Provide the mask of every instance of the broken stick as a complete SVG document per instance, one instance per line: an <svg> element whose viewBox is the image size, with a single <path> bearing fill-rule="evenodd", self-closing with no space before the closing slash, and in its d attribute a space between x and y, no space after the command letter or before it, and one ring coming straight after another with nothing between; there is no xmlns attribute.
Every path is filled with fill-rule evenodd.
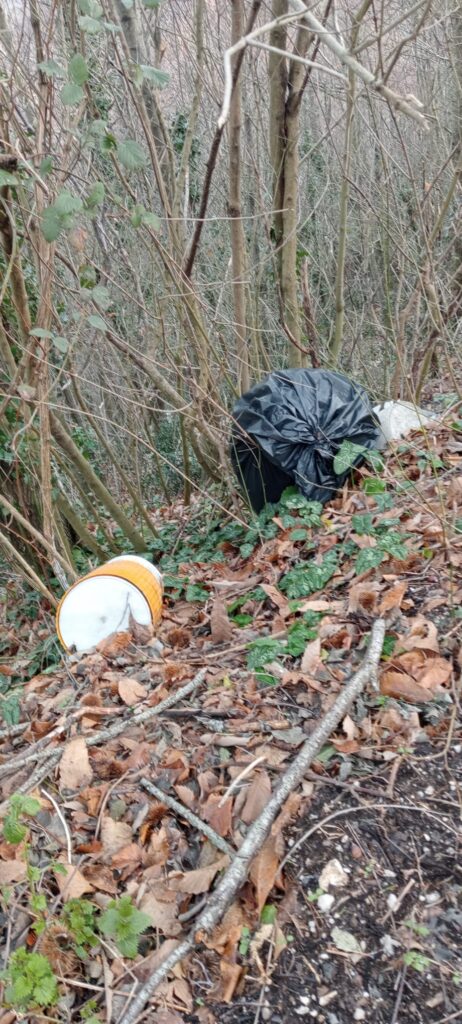
<svg viewBox="0 0 462 1024"><path fill-rule="evenodd" d="M128 1009L119 1018L118 1024L134 1024L158 986L166 977L172 968L190 952L200 941L203 933L210 933L221 920L247 878L252 861L261 848L277 815L288 797L302 781L306 772L324 744L369 681L377 689L377 673L385 632L385 621L380 619L373 626L368 652L360 668L344 687L335 702L306 741L301 750L279 781L275 791L262 812L250 828L240 848L211 896L207 906L198 918L191 932L164 961L139 990Z"/></svg>

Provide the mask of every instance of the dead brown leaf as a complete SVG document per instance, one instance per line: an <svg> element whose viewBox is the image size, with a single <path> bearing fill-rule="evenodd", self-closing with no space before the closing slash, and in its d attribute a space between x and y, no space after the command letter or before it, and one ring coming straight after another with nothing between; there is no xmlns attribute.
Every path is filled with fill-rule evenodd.
<svg viewBox="0 0 462 1024"><path fill-rule="evenodd" d="M216 860L212 865L191 871L179 876L174 876L169 878L169 887L173 890L194 895L206 892L208 891L217 873L229 864L229 857L225 855Z"/></svg>
<svg viewBox="0 0 462 1024"><path fill-rule="evenodd" d="M402 601L407 590L408 585L406 581L399 582L390 590L386 592L380 604L379 610L381 614L401 607Z"/></svg>
<svg viewBox="0 0 462 1024"><path fill-rule="evenodd" d="M322 664L320 656L321 652L321 641L319 637L314 640L309 642L306 647L302 657L300 668L301 673L314 676L317 670Z"/></svg>
<svg viewBox="0 0 462 1024"><path fill-rule="evenodd" d="M277 837L271 834L267 839L259 852L253 862L250 871L250 878L256 888L257 908L259 914L266 902L267 897L273 888L279 868L279 858L277 850Z"/></svg>
<svg viewBox="0 0 462 1024"><path fill-rule="evenodd" d="M431 691L420 685L408 674L390 669L382 674L380 682L380 690L382 694L397 699L401 699L411 703L418 703L430 701L433 695Z"/></svg>
<svg viewBox="0 0 462 1024"><path fill-rule="evenodd" d="M105 860L110 861L115 854L124 847L131 843L132 837L132 831L129 825L123 822L114 821L109 815L102 818L101 831L101 839L103 847Z"/></svg>
<svg viewBox="0 0 462 1024"><path fill-rule="evenodd" d="M262 583L261 587L273 603L279 610L283 619L284 619L290 615L290 609L288 600L283 595L276 587L270 584Z"/></svg>
<svg viewBox="0 0 462 1024"><path fill-rule="evenodd" d="M56 872L55 877L60 894L65 902L71 899L79 899L86 893L94 892L94 886L89 882L78 868L73 865L69 865L62 856L57 860L64 865L66 869L66 874L60 872Z"/></svg>
<svg viewBox="0 0 462 1024"><path fill-rule="evenodd" d="M231 833L233 800L232 797L228 797L222 804L220 794L211 793L202 809L202 816L220 836L225 837Z"/></svg>
<svg viewBox="0 0 462 1024"><path fill-rule="evenodd" d="M240 815L245 824L249 825L257 818L266 805L271 795L271 782L269 774L264 769L255 773L255 775L247 790L246 800Z"/></svg>
<svg viewBox="0 0 462 1024"><path fill-rule="evenodd" d="M77 790L89 785L93 777L93 771L90 764L88 752L85 739L82 737L75 737L66 744L60 763L60 788L64 789Z"/></svg>
<svg viewBox="0 0 462 1024"><path fill-rule="evenodd" d="M178 913L177 894L168 890L157 883L154 891L148 892L143 898L140 904L140 910L149 916L152 928L158 928L162 934L170 937L174 937L182 932L182 925L177 919Z"/></svg>
<svg viewBox="0 0 462 1024"><path fill-rule="evenodd" d="M132 706L136 704L147 696L147 691L145 687L134 678L124 677L118 681L118 692L121 699L127 706Z"/></svg>
<svg viewBox="0 0 462 1024"><path fill-rule="evenodd" d="M112 634L96 645L97 652L109 660L115 659L130 646L132 639L131 633L127 631L123 631Z"/></svg>
<svg viewBox="0 0 462 1024"><path fill-rule="evenodd" d="M377 610L378 602L381 589L381 584L377 581L364 581L351 585L348 592L349 601L348 608L349 613L354 613L360 610L366 611L369 614L374 614Z"/></svg>
<svg viewBox="0 0 462 1024"><path fill-rule="evenodd" d="M20 860L0 861L0 886L7 886L13 883L24 881L27 875L27 867L25 862Z"/></svg>
<svg viewBox="0 0 462 1024"><path fill-rule="evenodd" d="M225 605L223 600L220 596L216 596L213 601L210 620L211 632L212 641L217 644L229 642L233 635L233 627L229 620Z"/></svg>

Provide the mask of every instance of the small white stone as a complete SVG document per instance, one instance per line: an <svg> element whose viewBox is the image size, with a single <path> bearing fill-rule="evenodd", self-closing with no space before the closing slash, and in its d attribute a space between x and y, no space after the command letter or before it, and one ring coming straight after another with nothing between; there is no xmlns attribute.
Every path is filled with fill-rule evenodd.
<svg viewBox="0 0 462 1024"><path fill-rule="evenodd" d="M295 1009L295 1013L299 1016L305 1016L310 1014L311 1013L310 1009L306 1006L300 1006L296 1008Z"/></svg>
<svg viewBox="0 0 462 1024"><path fill-rule="evenodd" d="M360 1007L358 1007L354 1012L354 1020L359 1021L365 1020L366 1014L365 1010Z"/></svg>
<svg viewBox="0 0 462 1024"><path fill-rule="evenodd" d="M264 1006L261 1012L262 1019L266 1021L270 1021L272 1017L273 1013L272 1009L268 1006Z"/></svg>
<svg viewBox="0 0 462 1024"><path fill-rule="evenodd" d="M389 909L389 910L393 912L399 905L399 901L398 897L394 894L392 892L387 898L387 905Z"/></svg>
<svg viewBox="0 0 462 1024"><path fill-rule="evenodd" d="M384 869L383 872L384 877L392 878L396 878L396 874L393 870L389 869Z"/></svg>
<svg viewBox="0 0 462 1024"><path fill-rule="evenodd" d="M327 1006L336 998L338 994L337 990L333 990L320 997L318 1001L320 1006L323 1007Z"/></svg>
<svg viewBox="0 0 462 1024"><path fill-rule="evenodd" d="M331 894L327 893L323 893L317 900L317 905L319 909L322 913L328 913L331 909L335 901L335 897Z"/></svg>
<svg viewBox="0 0 462 1024"><path fill-rule="evenodd" d="M346 885L348 881L348 877L343 866L338 859L333 858L325 865L319 877L319 885L324 890L328 890L329 888L342 887Z"/></svg>
<svg viewBox="0 0 462 1024"><path fill-rule="evenodd" d="M426 893L425 899L426 903L430 905L433 905L441 901L441 895L437 892L431 892L427 894Z"/></svg>
<svg viewBox="0 0 462 1024"><path fill-rule="evenodd" d="M425 789L425 796L433 796L433 795L435 791L435 787L433 786L426 786Z"/></svg>
<svg viewBox="0 0 462 1024"><path fill-rule="evenodd" d="M303 1005L307 1005L310 1001L311 997L311 995L305 995L299 997L300 1001Z"/></svg>

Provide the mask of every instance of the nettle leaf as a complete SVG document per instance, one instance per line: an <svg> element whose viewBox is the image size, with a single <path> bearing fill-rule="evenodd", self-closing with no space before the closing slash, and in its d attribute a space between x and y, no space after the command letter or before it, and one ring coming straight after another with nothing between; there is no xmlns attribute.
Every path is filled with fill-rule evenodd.
<svg viewBox="0 0 462 1024"><path fill-rule="evenodd" d="M0 187L9 185L13 186L18 184L19 180L17 176L11 173L4 170L0 170Z"/></svg>
<svg viewBox="0 0 462 1024"><path fill-rule="evenodd" d="M129 170L134 170L139 169L145 166L147 162L147 157L141 146L134 140L127 140L117 145L117 153L121 164Z"/></svg>
<svg viewBox="0 0 462 1024"><path fill-rule="evenodd" d="M110 294L107 288L101 285L96 285L91 291L91 296L93 300L101 309L106 310L108 309L112 302Z"/></svg>
<svg viewBox="0 0 462 1024"><path fill-rule="evenodd" d="M53 336L51 331L38 327L37 327L30 330L29 334L34 337L45 339L49 339Z"/></svg>
<svg viewBox="0 0 462 1024"><path fill-rule="evenodd" d="M66 215L80 212L83 208L83 204L81 199L64 190L57 197L54 204L54 209L61 215Z"/></svg>
<svg viewBox="0 0 462 1024"><path fill-rule="evenodd" d="M60 216L53 206L52 206L45 209L42 216L41 229L43 235L47 242L51 243L57 239L64 228L61 217Z"/></svg>
<svg viewBox="0 0 462 1024"><path fill-rule="evenodd" d="M55 77L55 76L65 78L65 71L55 60L50 60L41 62L37 65L40 70L48 77Z"/></svg>
<svg viewBox="0 0 462 1024"><path fill-rule="evenodd" d="M78 85L72 83L67 83L62 89L59 95L64 106L74 106L81 102L85 95L84 90Z"/></svg>
<svg viewBox="0 0 462 1024"><path fill-rule="evenodd" d="M78 0L78 5L80 10L83 15L86 15L94 19L98 19L102 17L103 13L103 6L96 0Z"/></svg>
<svg viewBox="0 0 462 1024"><path fill-rule="evenodd" d="M384 551L379 547L375 547L371 548L365 548L361 550L356 560L355 567L356 574L359 575L371 569L379 566L385 557Z"/></svg>
<svg viewBox="0 0 462 1024"><path fill-rule="evenodd" d="M88 210L92 210L102 203L105 197L105 187L103 182L99 181L94 184L85 201L85 208Z"/></svg>
<svg viewBox="0 0 462 1024"><path fill-rule="evenodd" d="M356 444L348 440L344 440L341 445L334 459L333 464L334 471L337 475L341 475L356 464L360 456L362 456L369 450L362 445Z"/></svg>
<svg viewBox="0 0 462 1024"><path fill-rule="evenodd" d="M385 481L379 478L370 477L372 478L366 478L363 482L363 490L366 495L371 496L378 494L383 494L386 490L386 485Z"/></svg>
<svg viewBox="0 0 462 1024"><path fill-rule="evenodd" d="M98 20L90 16L83 16L78 18L78 24L82 31L90 35L95 35L99 33L104 30L104 25Z"/></svg>
<svg viewBox="0 0 462 1024"><path fill-rule="evenodd" d="M167 72L149 65L139 65L141 70L143 79L144 79L161 88L170 81L170 74Z"/></svg>
<svg viewBox="0 0 462 1024"><path fill-rule="evenodd" d="M87 64L84 58L80 53L76 53L71 59L68 64L69 81L78 86L83 86L88 79L89 75Z"/></svg>
<svg viewBox="0 0 462 1024"><path fill-rule="evenodd" d="M69 343L65 337L59 336L53 336L52 341L53 346L57 349L57 351L64 355L66 354L69 348Z"/></svg>
<svg viewBox="0 0 462 1024"><path fill-rule="evenodd" d="M41 162L38 169L40 174L45 177L52 172L53 168L52 156L46 156Z"/></svg>
<svg viewBox="0 0 462 1024"><path fill-rule="evenodd" d="M98 331L108 331L108 326L102 317L97 314L92 314L87 317L87 322Z"/></svg>
<svg viewBox="0 0 462 1024"><path fill-rule="evenodd" d="M106 132L103 137L101 141L101 150L103 153L112 151L117 149L117 141L114 135L110 132Z"/></svg>
<svg viewBox="0 0 462 1024"><path fill-rule="evenodd" d="M144 211L142 218L143 225L151 227L155 230L159 230L161 226L160 220L157 215L150 211Z"/></svg>

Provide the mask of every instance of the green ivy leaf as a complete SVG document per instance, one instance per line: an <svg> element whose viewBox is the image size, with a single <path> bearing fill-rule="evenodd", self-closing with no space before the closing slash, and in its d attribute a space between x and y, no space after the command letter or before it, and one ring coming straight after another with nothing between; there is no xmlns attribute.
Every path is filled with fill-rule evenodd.
<svg viewBox="0 0 462 1024"><path fill-rule="evenodd" d="M127 140L117 145L117 152L120 162L126 169L130 171L139 169L145 166L147 162L147 157L141 146L134 140Z"/></svg>
<svg viewBox="0 0 462 1024"><path fill-rule="evenodd" d="M266 664L273 662L278 656L285 653L285 647L279 640L269 637L262 637L253 642L249 645L247 657L247 667L251 670L262 668Z"/></svg>
<svg viewBox="0 0 462 1024"><path fill-rule="evenodd" d="M379 546L371 548L365 548L361 550L356 560L355 567L355 571L358 576L371 569L379 566L385 557L384 553Z"/></svg>
<svg viewBox="0 0 462 1024"><path fill-rule="evenodd" d="M64 106L74 106L81 102L85 95L83 89L79 86L72 83L67 83L62 89L59 95Z"/></svg>
<svg viewBox="0 0 462 1024"><path fill-rule="evenodd" d="M336 571L338 562L336 550L332 549L326 555L320 565L313 561L296 566L283 577L279 584L279 588L291 599L303 597L322 589Z"/></svg>
<svg viewBox="0 0 462 1024"><path fill-rule="evenodd" d="M383 494L386 490L386 483L382 479L378 478L366 478L363 483L363 490L366 495L371 496L378 494Z"/></svg>
<svg viewBox="0 0 462 1024"><path fill-rule="evenodd" d="M367 450L365 446L356 444L348 440L344 440L341 445L334 459L333 464L334 471L337 475L341 476L357 463L359 457L364 455Z"/></svg>
<svg viewBox="0 0 462 1024"><path fill-rule="evenodd" d="M82 54L76 53L71 59L68 64L68 69L69 81L78 86L83 86L88 79L89 75L87 64Z"/></svg>
<svg viewBox="0 0 462 1024"><path fill-rule="evenodd" d="M10 694L0 701L0 716L7 726L10 726L18 724L21 716L21 709L19 700L17 694Z"/></svg>
<svg viewBox="0 0 462 1024"><path fill-rule="evenodd" d="M186 601L194 603L195 602L200 602L202 603L208 600L210 595L204 588L197 584L189 584L186 589L186 593L185 595Z"/></svg>

